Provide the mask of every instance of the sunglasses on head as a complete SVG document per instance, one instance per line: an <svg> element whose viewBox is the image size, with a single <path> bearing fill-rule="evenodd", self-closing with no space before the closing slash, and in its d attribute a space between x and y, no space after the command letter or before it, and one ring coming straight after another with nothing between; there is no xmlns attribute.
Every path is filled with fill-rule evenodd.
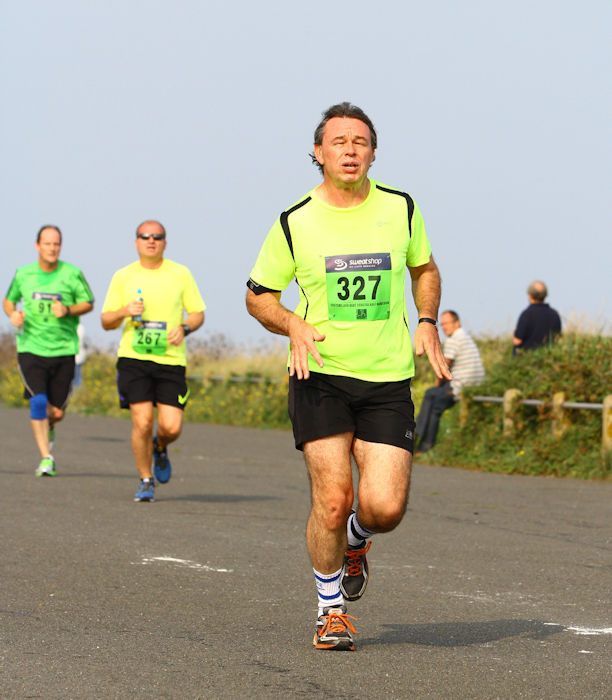
<svg viewBox="0 0 612 700"><path fill-rule="evenodd" d="M166 236L166 234L162 233L150 234L152 233L137 233L137 238L143 239L144 240L148 240L151 238L156 241L164 240Z"/></svg>

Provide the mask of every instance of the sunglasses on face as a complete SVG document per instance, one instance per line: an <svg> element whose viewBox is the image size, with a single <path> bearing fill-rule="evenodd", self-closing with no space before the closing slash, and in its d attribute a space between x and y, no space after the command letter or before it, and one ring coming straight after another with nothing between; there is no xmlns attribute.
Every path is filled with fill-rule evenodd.
<svg viewBox="0 0 612 700"><path fill-rule="evenodd" d="M138 233L136 238L139 238L143 240L148 240L151 238L156 241L164 240L166 236L165 234L161 233L152 234L148 233Z"/></svg>

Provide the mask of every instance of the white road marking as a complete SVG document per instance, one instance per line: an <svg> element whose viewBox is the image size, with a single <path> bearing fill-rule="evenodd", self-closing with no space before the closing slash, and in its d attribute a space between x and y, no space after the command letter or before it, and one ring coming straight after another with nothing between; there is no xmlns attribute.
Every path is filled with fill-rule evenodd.
<svg viewBox="0 0 612 700"><path fill-rule="evenodd" d="M527 595L510 592L502 593L496 593L494 598L479 590L474 593L465 593L457 591L450 591L444 592L444 595L468 600L471 603L493 603L505 598L515 599L521 603L528 604L535 608L538 603L529 599ZM612 627L596 628L590 628L586 627L565 625L557 623L548 622L543 624L546 626L560 627L563 631L570 631L577 635L588 636L612 635Z"/></svg>
<svg viewBox="0 0 612 700"><path fill-rule="evenodd" d="M573 626L569 626L561 625L557 623L544 623L544 625L549 626L562 627L565 631L569 631L573 632L578 635L583 635L596 636L603 635L612 634L612 628L590 628Z"/></svg>
<svg viewBox="0 0 612 700"><path fill-rule="evenodd" d="M204 571L227 573L233 572L233 569L230 569L213 567L190 560L189 560L166 556L161 556L157 557L143 557L140 564L145 565L153 563L168 563L180 567L184 567Z"/></svg>
<svg viewBox="0 0 612 700"><path fill-rule="evenodd" d="M578 635L592 635L590 636L599 635L612 635L612 628L604 628L596 629L592 628L574 627L567 627L566 629L573 632Z"/></svg>

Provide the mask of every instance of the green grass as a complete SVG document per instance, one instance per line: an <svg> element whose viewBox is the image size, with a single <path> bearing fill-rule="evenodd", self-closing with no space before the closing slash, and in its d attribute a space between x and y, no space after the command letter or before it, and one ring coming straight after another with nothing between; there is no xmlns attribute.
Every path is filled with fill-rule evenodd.
<svg viewBox="0 0 612 700"><path fill-rule="evenodd" d="M459 405L445 412L442 418L438 443L427 455L427 463L499 472L589 478L610 478L610 471L601 458L601 411L574 410L569 412L571 427L561 441L552 437L550 403L554 392L565 391L567 401L601 403L606 394L612 393L612 338L595 333L567 332L556 345L513 358L511 342L506 338L477 338L487 373L486 383L466 390L466 397L477 394L500 396L509 388L520 389L526 398L542 399L548 403L539 408L525 407L520 408L521 430L510 440L502 435L502 405L470 403L466 425L461 428ZM190 339L188 370L191 392L185 420L262 428L290 429L287 407L286 343L282 341L254 348L237 345L221 334L204 340ZM73 412L129 417L129 412L118 409L115 357L105 352L92 352L83 368L83 386L75 390L68 409ZM13 406L26 406L16 360L13 334L0 334L0 396L3 403ZM417 358L412 391L417 412L426 389L434 383L434 375L425 358ZM249 377L251 382L232 382L231 377ZM227 381L212 381L215 376L227 377Z"/></svg>
<svg viewBox="0 0 612 700"><path fill-rule="evenodd" d="M570 425L566 434L560 439L553 437L551 426L551 406L553 393L564 391L566 401L581 403L602 403L605 396L612 393L612 338L568 332L556 344L513 357L511 342L497 339L478 340L487 372L486 381L479 386L466 389L463 395L466 401L473 395L502 396L507 389L514 388L521 391L524 398L539 399L545 402L541 407L521 406L518 410L518 429L510 440L503 435L503 410L500 404L468 403L467 422L461 427L459 404L442 415L438 444L426 456L427 462L507 473L562 476L590 479L611 477L610 465L605 464L601 454L602 411L575 409L566 411Z"/></svg>

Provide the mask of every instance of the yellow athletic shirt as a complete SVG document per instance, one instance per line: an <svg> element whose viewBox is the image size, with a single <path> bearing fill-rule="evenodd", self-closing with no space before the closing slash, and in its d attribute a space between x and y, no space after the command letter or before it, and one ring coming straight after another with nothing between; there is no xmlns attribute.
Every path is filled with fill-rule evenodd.
<svg viewBox="0 0 612 700"><path fill-rule="evenodd" d="M204 311L206 307L193 277L188 268L165 258L158 269L147 269L137 261L117 271L112 278L104 303L103 312L117 310L137 298L142 297L145 307L140 326L135 325L131 317L124 319L121 340L117 356L143 360L148 360L167 365L186 366L186 345L184 341L178 347L167 342L167 334L169 330L182 324L184 320L184 311L188 313Z"/></svg>
<svg viewBox="0 0 612 700"><path fill-rule="evenodd" d="M316 344L325 365L321 369L309 354L308 358L310 371L380 382L403 380L414 376L414 363L405 298L406 284L406 268L424 265L431 259L431 249L420 210L408 194L370 179L370 190L365 202L350 208L338 208L327 204L314 189L282 214L268 233L250 275L251 282L271 290L283 291L294 278L300 288L300 302L295 312L325 335L325 340Z"/></svg>

